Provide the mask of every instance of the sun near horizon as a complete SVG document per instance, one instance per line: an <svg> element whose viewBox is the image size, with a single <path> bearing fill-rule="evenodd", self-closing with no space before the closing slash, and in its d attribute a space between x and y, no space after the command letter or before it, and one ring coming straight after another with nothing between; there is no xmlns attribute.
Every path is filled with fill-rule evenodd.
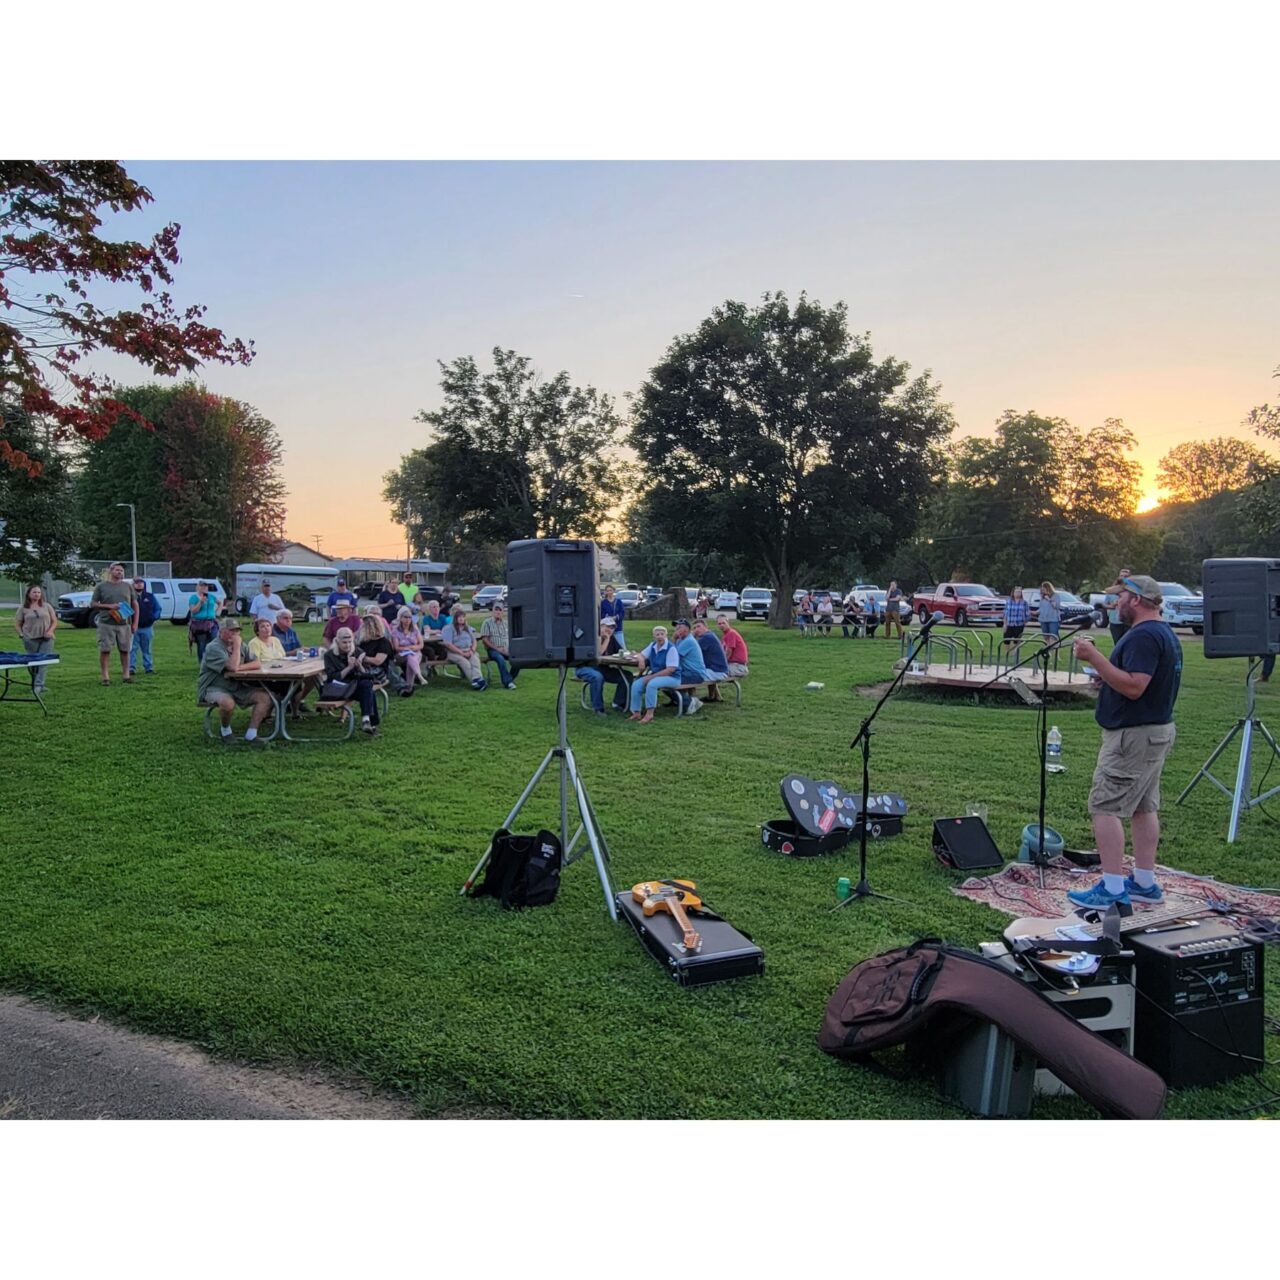
<svg viewBox="0 0 1280 1280"><path fill-rule="evenodd" d="M1160 498L1157 492L1152 491L1144 494L1139 500L1136 508L1137 514L1142 514L1155 509L1161 505Z"/></svg>

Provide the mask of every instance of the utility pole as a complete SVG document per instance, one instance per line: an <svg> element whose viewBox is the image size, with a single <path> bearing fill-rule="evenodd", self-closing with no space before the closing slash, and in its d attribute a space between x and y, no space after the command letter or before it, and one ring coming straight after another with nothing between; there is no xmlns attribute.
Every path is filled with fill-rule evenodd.
<svg viewBox="0 0 1280 1280"><path fill-rule="evenodd" d="M127 507L130 512L133 576L138 577L138 565L136 535L136 511L135 504L131 503L117 502L116 507Z"/></svg>
<svg viewBox="0 0 1280 1280"><path fill-rule="evenodd" d="M321 535L317 533L313 533L313 539L316 552L321 554Z"/></svg>

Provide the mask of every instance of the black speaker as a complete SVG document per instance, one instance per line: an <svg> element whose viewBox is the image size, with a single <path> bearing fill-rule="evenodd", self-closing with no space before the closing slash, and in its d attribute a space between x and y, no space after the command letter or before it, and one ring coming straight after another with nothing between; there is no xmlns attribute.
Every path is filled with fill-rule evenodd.
<svg viewBox="0 0 1280 1280"><path fill-rule="evenodd" d="M939 860L949 867L962 870L1000 867L1004 861L982 818L975 816L935 819L933 825L933 849Z"/></svg>
<svg viewBox="0 0 1280 1280"><path fill-rule="evenodd" d="M585 540L531 539L509 542L507 549L507 600L509 627L509 651L512 662L522 668L541 667L593 662L598 655L599 593L598 553L594 542Z"/></svg>
<svg viewBox="0 0 1280 1280"><path fill-rule="evenodd" d="M1202 566L1202 583L1204 594L1204 653L1206 657L1249 657L1280 653L1280 560L1261 558L1206 559Z"/></svg>

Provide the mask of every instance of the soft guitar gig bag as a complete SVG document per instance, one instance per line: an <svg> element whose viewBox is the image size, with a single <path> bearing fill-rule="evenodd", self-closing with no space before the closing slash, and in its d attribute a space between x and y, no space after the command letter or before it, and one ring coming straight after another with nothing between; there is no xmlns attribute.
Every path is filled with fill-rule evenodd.
<svg viewBox="0 0 1280 1280"><path fill-rule="evenodd" d="M1106 1117L1148 1119L1160 1115L1168 1091L1158 1075L1036 992L1031 986L981 956L927 938L872 958L852 968L829 1000L818 1042L823 1052L854 1061L903 1042L935 1056L958 1027L979 1020L994 1024Z"/></svg>
<svg viewBox="0 0 1280 1280"><path fill-rule="evenodd" d="M515 835L500 828L494 835L484 877L472 892L472 896L495 896L506 910L545 905L552 903L558 892L563 861L563 855L559 837L544 829L533 835Z"/></svg>

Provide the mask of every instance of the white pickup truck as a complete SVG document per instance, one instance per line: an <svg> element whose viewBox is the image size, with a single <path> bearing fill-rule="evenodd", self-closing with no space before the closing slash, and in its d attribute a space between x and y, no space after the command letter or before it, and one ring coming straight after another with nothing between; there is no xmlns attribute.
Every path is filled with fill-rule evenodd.
<svg viewBox="0 0 1280 1280"><path fill-rule="evenodd" d="M144 578L148 589L155 597L160 609L158 620L168 619L175 625L185 625L188 617L189 596L195 594L198 581L213 582L215 598L223 602L227 595L217 579L205 578L162 579ZM93 626L94 618L88 607L93 595L92 591L68 592L58 597L55 611L60 621L78 628Z"/></svg>
<svg viewBox="0 0 1280 1280"><path fill-rule="evenodd" d="M1197 635L1203 635L1203 596L1178 582L1160 582L1160 586L1163 597L1162 618L1171 627L1188 627ZM1095 609L1095 619L1099 627L1105 627L1109 621L1105 594L1091 592L1087 602Z"/></svg>

